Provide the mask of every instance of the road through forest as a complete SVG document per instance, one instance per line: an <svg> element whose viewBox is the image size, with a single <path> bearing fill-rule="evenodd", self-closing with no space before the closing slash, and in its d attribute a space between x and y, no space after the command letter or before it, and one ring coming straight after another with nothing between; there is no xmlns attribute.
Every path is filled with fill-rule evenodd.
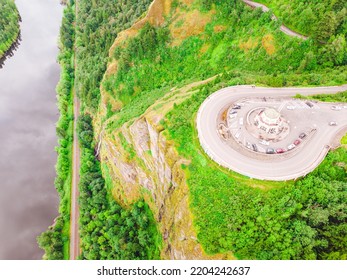
<svg viewBox="0 0 347 280"><path fill-rule="evenodd" d="M78 139L77 128L77 121L79 117L80 109L80 102L74 86L73 94L74 110L74 124L73 145L73 149L72 168L73 166L72 174L71 197L70 227L70 260L77 260L80 253L80 246L79 223L79 218L80 214L78 201L79 199L79 187L80 173L80 151ZM78 0L75 0L75 23L77 19L78 9ZM75 77L76 75L76 53L74 56L74 61Z"/></svg>
<svg viewBox="0 0 347 280"><path fill-rule="evenodd" d="M290 36L300 38L305 40L309 38L305 36L290 29L284 25L283 24L280 26L280 30L286 34ZM262 4L255 2L247 0L242 0L244 3L251 7L256 8L261 8L263 12L266 12L270 10L268 7ZM278 20L278 19L274 14L272 18L274 20Z"/></svg>

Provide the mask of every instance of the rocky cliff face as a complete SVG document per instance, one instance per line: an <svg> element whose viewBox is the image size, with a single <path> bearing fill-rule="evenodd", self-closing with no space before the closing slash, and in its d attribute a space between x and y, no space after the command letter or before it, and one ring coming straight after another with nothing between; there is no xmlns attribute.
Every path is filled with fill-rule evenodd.
<svg viewBox="0 0 347 280"><path fill-rule="evenodd" d="M223 255L207 256L198 242L193 224L193 219L189 206L189 189L186 182L186 175L183 165L190 165L188 160L180 157L173 141L168 140L168 136L161 122L167 113L177 104L183 101L194 92L194 87L210 81L212 78L205 81L190 84L179 89L173 89L166 94L147 109L145 113L138 117L129 120L117 129L111 130L107 129L107 124L118 118L117 113L107 119L107 108L111 107L114 112L122 109L122 104L101 87L102 95L98 115L94 122L98 144L98 152L106 180L111 181L113 197L120 203L125 206L143 197L150 206L158 223L159 228L162 234L163 246L161 255L163 259L196 259L227 258L231 256ZM136 35L138 31L147 22L157 26L164 23L165 18L171 11L171 0L155 0L150 7L147 16L139 21L131 28L120 33L110 51L111 55L115 47L125 45L127 39ZM112 75L117 71L117 60L111 60L105 76ZM193 0L181 0L184 5L190 5ZM204 25L209 21L206 15ZM179 34L186 33L180 29ZM194 10L194 17L198 12ZM177 9L174 13L180 13Z"/></svg>
<svg viewBox="0 0 347 280"><path fill-rule="evenodd" d="M189 161L179 156L172 141L167 140L166 132L160 123L165 114L172 109L174 103L181 102L193 92L192 88L199 83L194 83L174 92L170 92L164 97L165 103L160 100L154 104L140 117L130 121L115 131L101 133L100 157L104 171L106 170L113 183L113 192L115 199L125 206L143 196L152 209L158 223L164 242L162 253L162 259L197 259L222 258L226 256L206 256L197 240L193 224L193 218L189 208L189 189L186 183L186 175L183 166L189 165Z"/></svg>

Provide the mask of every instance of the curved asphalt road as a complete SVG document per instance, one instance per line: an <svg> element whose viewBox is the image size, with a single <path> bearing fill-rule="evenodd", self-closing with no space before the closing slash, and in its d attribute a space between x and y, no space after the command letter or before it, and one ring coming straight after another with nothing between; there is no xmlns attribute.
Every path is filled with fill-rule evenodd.
<svg viewBox="0 0 347 280"><path fill-rule="evenodd" d="M293 37L297 37L305 40L309 38L307 37L302 35L290 29L284 25L282 24L280 28L281 31L288 35ZM266 12L270 10L268 7L262 4L247 0L242 0L244 3L251 7L256 8L260 7L263 11L264 12ZM278 20L278 18L277 17L273 15L272 19L274 20Z"/></svg>
<svg viewBox="0 0 347 280"><path fill-rule="evenodd" d="M225 88L214 93L205 100L198 111L197 120L197 129L200 142L206 153L215 161L220 165L252 178L267 180L281 181L295 179L304 176L315 169L323 160L329 150L326 145L330 145L343 126L347 131L347 115L343 118L343 123L339 123L339 126L324 130L318 126L316 135L311 141L309 145L305 145L301 146L301 151L297 153L290 158L279 161L272 162L257 160L241 154L225 143L220 137L217 131L217 122L218 116L223 107L240 99L247 97L277 97L281 96L286 97L294 96L297 94L305 95L330 94L347 90L347 85L342 86L334 87L298 88L265 88L249 86L238 86ZM340 114L345 114L342 110Z"/></svg>

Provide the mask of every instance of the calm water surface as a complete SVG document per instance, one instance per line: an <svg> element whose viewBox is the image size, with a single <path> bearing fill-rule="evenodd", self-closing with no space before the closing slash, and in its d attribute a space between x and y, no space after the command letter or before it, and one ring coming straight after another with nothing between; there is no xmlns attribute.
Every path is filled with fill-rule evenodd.
<svg viewBox="0 0 347 280"><path fill-rule="evenodd" d="M22 18L21 30L22 40L20 47L11 58L7 59L4 66L0 71L0 259L42 259L43 251L38 248L35 237L51 225L58 212L58 198L54 185L56 154L54 148L56 144L55 125L58 118L56 103L55 88L59 78L59 67L55 60L58 54L57 43L63 7L59 5L59 0L15 0Z"/></svg>

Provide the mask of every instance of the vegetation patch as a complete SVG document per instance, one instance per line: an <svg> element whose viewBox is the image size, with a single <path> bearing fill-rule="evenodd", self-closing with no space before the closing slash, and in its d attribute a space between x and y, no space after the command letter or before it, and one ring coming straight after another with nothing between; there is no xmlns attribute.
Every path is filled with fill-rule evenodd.
<svg viewBox="0 0 347 280"><path fill-rule="evenodd" d="M158 232L153 215L148 205L140 199L127 208L122 207L115 201L109 184L111 180L106 169L103 177L100 163L95 157L94 131L91 115L85 112L95 112L100 100L100 83L106 68L108 51L119 31L127 28L146 10L150 2L149 0L137 1L135 5L133 1L115 1L101 0L96 2L81 0L78 5L77 32L76 36L77 48L77 70L76 89L82 101L82 114L78 123L78 134L81 147L80 192L80 228L82 259L158 259L160 255L161 236ZM126 142L122 135L119 135L125 148L131 151L131 147Z"/></svg>
<svg viewBox="0 0 347 280"><path fill-rule="evenodd" d="M215 12L213 10L208 13L202 13L198 10L191 10L193 11L185 12L177 15L177 16L170 26L170 32L173 39L171 45L173 46L177 46L181 44L183 40L189 37L201 34L205 29L206 25L210 22L212 17ZM217 29L221 27L219 26Z"/></svg>
<svg viewBox="0 0 347 280"><path fill-rule="evenodd" d="M55 186L58 192L60 199L59 212L60 216L56 220L55 224L46 232L42 233L38 238L38 242L40 247L45 250L45 259L69 259L70 216L71 199L72 159L73 125L73 94L74 74L73 45L75 36L74 23L75 17L73 5L69 5L65 8L60 33L60 53L58 58L61 68L61 75L59 83L57 87L57 96L60 115L56 128L56 132L59 140L56 148L58 155L56 167L56 173Z"/></svg>
<svg viewBox="0 0 347 280"><path fill-rule="evenodd" d="M303 34L309 35L319 42L327 42L332 38L341 34L347 34L347 23L346 19L347 11L347 4L345 1L325 0L308 1L302 0L260 0L254 2L260 2L264 4L274 11L275 15L279 17L285 24L293 29L298 31Z"/></svg>
<svg viewBox="0 0 347 280"><path fill-rule="evenodd" d="M20 31L19 23L20 19L20 16L17 9L14 0L0 0L0 59L10 48L17 39L19 35Z"/></svg>
<svg viewBox="0 0 347 280"><path fill-rule="evenodd" d="M157 229L153 215L149 207L144 201L140 200L136 202L128 209L124 208L116 203L112 195L110 186L106 186L113 180L108 177L108 173L104 173L105 179L102 176L100 164L96 159L94 155L93 133L92 118L88 115L82 115L79 120L78 125L78 134L82 150L81 163L81 180L79 185L80 193L80 228L81 246L82 252L81 259L95 260L112 259L123 260L128 259L132 260L145 259L160 259L161 236Z"/></svg>
<svg viewBox="0 0 347 280"><path fill-rule="evenodd" d="M250 38L246 41L240 41L239 45L240 49L244 50L242 51L248 52L248 51L253 49L257 47L259 43L258 40L259 39L254 38Z"/></svg>
<svg viewBox="0 0 347 280"><path fill-rule="evenodd" d="M262 39L262 45L266 51L267 54L269 55L273 55L276 51L275 45L274 38L272 34L266 34Z"/></svg>

